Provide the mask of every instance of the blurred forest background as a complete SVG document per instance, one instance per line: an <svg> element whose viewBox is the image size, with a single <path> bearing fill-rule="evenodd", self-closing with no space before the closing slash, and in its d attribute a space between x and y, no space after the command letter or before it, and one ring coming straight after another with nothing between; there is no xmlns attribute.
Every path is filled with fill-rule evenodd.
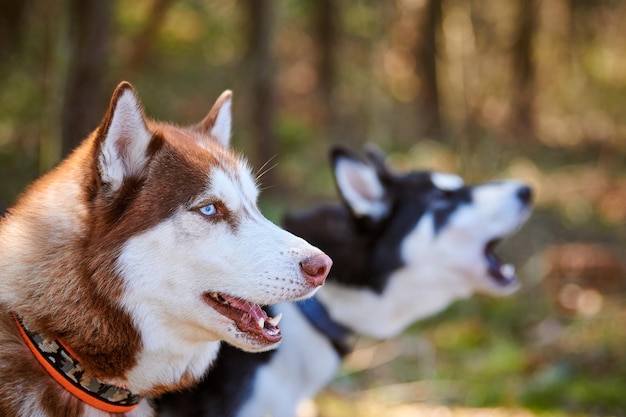
<svg viewBox="0 0 626 417"><path fill-rule="evenodd" d="M0 2L0 206L7 207L28 183L53 166L99 123L116 83L124 79L134 84L149 116L185 124L201 120L221 91L234 89L234 144L248 155L257 170L266 162L273 167L263 178L262 207L267 215L279 223L282 212L336 198L326 154L330 144L343 143L358 149L366 142L374 142L389 154L389 162L398 169L434 169L458 173L472 183L506 176L527 181L536 189L536 211L527 225L501 248L502 255L516 262L524 285L519 294L500 300L480 296L458 303L439 316L416 324L401 337L382 343L363 339L332 386L301 413L328 417L429 415L438 416L626 415L626 8L626 2L618 0L345 0L213 0L74 0L58 1L11 0Z"/></svg>

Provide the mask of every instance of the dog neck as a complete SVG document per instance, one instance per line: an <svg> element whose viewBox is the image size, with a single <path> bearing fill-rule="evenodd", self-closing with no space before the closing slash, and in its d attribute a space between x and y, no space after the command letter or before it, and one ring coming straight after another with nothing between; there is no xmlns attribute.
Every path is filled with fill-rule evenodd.
<svg viewBox="0 0 626 417"><path fill-rule="evenodd" d="M327 310L321 302L315 296L314 297L295 303L298 308L312 325L320 332L327 337L338 354L343 357L353 350L349 342L352 332L346 327L331 318Z"/></svg>
<svg viewBox="0 0 626 417"><path fill-rule="evenodd" d="M435 271L419 268L403 268L394 273L383 293L378 293L368 288L357 288L328 281L317 293L319 300L327 307L329 315L336 321L352 330L355 334L381 339L386 339L397 335L413 322L433 315L443 310L456 300L469 297L472 292L462 279L457 279L455 274L440 270ZM421 279L415 280L415 275Z"/></svg>
<svg viewBox="0 0 626 417"><path fill-rule="evenodd" d="M49 374L56 381L66 390L83 402L100 410L111 413L126 413L136 408L142 398L132 393L126 389L103 382L94 377L86 376L80 363L73 353L59 340L49 339L42 335L29 331L18 316L14 315L15 320L20 334L31 351L33 355Z"/></svg>

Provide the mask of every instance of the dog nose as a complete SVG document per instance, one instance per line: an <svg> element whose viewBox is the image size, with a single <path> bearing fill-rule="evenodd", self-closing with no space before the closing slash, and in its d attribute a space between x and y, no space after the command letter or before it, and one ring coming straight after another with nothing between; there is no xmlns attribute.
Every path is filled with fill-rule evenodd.
<svg viewBox="0 0 626 417"><path fill-rule="evenodd" d="M517 197L521 200L520 201L525 204L529 204L531 202L532 198L532 190L530 187L526 186L522 186L518 189L517 193Z"/></svg>
<svg viewBox="0 0 626 417"><path fill-rule="evenodd" d="M332 265L332 261L326 254L319 254L310 257L299 263L304 276L307 281L314 286L319 286L323 284L327 276Z"/></svg>

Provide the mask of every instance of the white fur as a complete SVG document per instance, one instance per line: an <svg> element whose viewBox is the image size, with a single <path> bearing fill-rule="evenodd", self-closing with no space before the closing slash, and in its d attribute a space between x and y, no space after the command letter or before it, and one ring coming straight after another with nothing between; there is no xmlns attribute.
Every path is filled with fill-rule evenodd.
<svg viewBox="0 0 626 417"><path fill-rule="evenodd" d="M332 380L340 363L340 359L326 337L322 336L310 323L293 304L285 303L277 306L277 311L282 312L284 317L281 321L281 327L283 331L283 346L288 348L281 348L276 351L268 364L260 368L255 376L254 389L249 400L237 414L237 417L257 417L262 416L285 417L293 417L295 408L300 400L314 395ZM281 392L278 396L277 390Z"/></svg>
<svg viewBox="0 0 626 417"><path fill-rule="evenodd" d="M207 188L197 201L221 201L231 212L239 217L239 224L234 231L228 223L208 221L197 213L183 208L158 226L130 239L126 244L119 258L118 267L126 282L123 303L140 331L144 348L137 365L127 376L127 386L138 392L157 381L164 384L176 382L184 371L200 376L216 355L219 339L248 350L265 350L276 346L261 346L237 329L233 322L208 306L203 299L203 294L212 291L221 292L259 304L272 304L310 296L317 290L305 282L298 261L321 252L301 239L281 229L262 216L256 207L256 188L240 184L252 182L216 168L207 180ZM242 168L239 173L250 175L247 169Z"/></svg>
<svg viewBox="0 0 626 417"><path fill-rule="evenodd" d="M375 171L370 166L356 160L348 158L342 158L337 161L335 169L337 184L342 194L349 204L356 215L361 216L367 215L375 219L382 217L387 213L388 208L383 200L385 191Z"/></svg>
<svg viewBox="0 0 626 417"><path fill-rule="evenodd" d="M142 170L147 161L146 149L152 136L146 127L141 109L138 101L132 90L128 89L122 93L117 102L110 125L104 140L99 160L101 174L103 182L110 184L112 191L118 190L125 178L138 175Z"/></svg>
<svg viewBox="0 0 626 417"><path fill-rule="evenodd" d="M455 300L469 297L475 292L483 292L495 295L507 295L518 289L517 285L502 286L495 283L487 274L487 263L483 253L486 243L493 239L511 234L527 219L530 210L515 196L520 184L512 180L485 184L474 188L473 203L462 205L455 211L447 224L439 233L435 233L432 215L423 217L412 232L405 238L401 248L401 253L405 266L392 274L383 292L379 294L369 289L354 289L330 281L318 292L318 297L328 309L332 318L362 334L377 338L388 338L396 335L414 321L430 316L442 310ZM368 319L373 313L376 318Z"/></svg>
<svg viewBox="0 0 626 417"><path fill-rule="evenodd" d="M460 189L464 184L464 180L460 177L456 175L444 173L436 172L431 173L431 180L435 186L443 190L452 191Z"/></svg>
<svg viewBox="0 0 626 417"><path fill-rule="evenodd" d="M31 400L27 397L24 402L22 407L19 413L20 416L41 417L48 417L47 413L40 407L38 402L34 399Z"/></svg>
<svg viewBox="0 0 626 417"><path fill-rule="evenodd" d="M216 166L207 174L205 191L156 227L130 239L124 246L116 265L126 284L122 304L130 314L142 337L143 347L136 366L120 382L139 393L155 384L173 384L184 374L200 377L216 356L221 339L249 351L270 349L277 345L262 345L239 330L231 320L213 310L202 298L206 292L220 292L258 304L269 304L309 297L317 291L304 278L299 264L301 260L322 253L303 240L281 229L262 216L256 205L258 190L249 167L243 159L233 170L227 171ZM229 94L222 102L210 134L224 146L229 144L231 129L231 98ZM235 230L228 222L208 220L191 208L220 201L237 221Z"/></svg>
<svg viewBox="0 0 626 417"><path fill-rule="evenodd" d="M305 298L314 294L318 288L306 280L300 263L310 256L322 256L321 251L299 238L281 229L262 216L256 205L258 190L248 164L241 160L233 166L232 154L220 160L228 152L212 140L228 145L231 130L230 96L220 102L216 120L177 132L199 143L211 141L211 146L197 149L199 153L211 149L219 162L205 173L205 189L190 202L185 202L158 225L133 235L118 248L115 269L123 283L120 305L130 316L141 339L135 364L117 379L104 381L125 386L131 391L140 394L203 375L216 354L222 339L244 350L257 351L276 347L241 332L231 320L218 313L205 302L203 295L208 292L220 292L258 304L272 304ZM85 269L80 254L91 237L89 212L92 203L85 201L84 181L94 151L98 151L97 167L108 192L114 195L127 178L142 175L148 162L146 152L152 135L148 130L138 100L130 87L121 86L109 120L102 126L104 138L91 137L61 165L28 192L2 222L0 232L0 268L0 299L6 311L20 311L20 305L33 302L32 296L50 290L51 285L60 285L55 295L63 291L64 275L73 273L70 287L85 282L77 278ZM24 393L19 392L20 416L45 417L39 394L34 388ZM199 205L218 202L226 208L233 221L206 218L198 212ZM145 399L137 408L125 415L129 417L153 417L152 408ZM105 417L110 415L86 405L81 417ZM117 303L115 290L110 303Z"/></svg>
<svg viewBox="0 0 626 417"><path fill-rule="evenodd" d="M432 215L428 214L422 218L401 244L401 256L406 265L392 274L381 295L370 290L328 282L318 291L318 297L334 320L360 334L382 339L397 335L413 322L436 314L457 300L469 297L475 292L484 292L496 295L504 295L517 290L516 284L507 287L497 286L487 274L483 251L486 243L492 239L510 234L526 220L530 210L516 197L521 184L512 180L486 184L474 188L472 203L460 206L443 229L436 234ZM295 306L287 303L278 306L279 311L284 312L284 318L281 322L283 333L283 343L267 364L260 367L255 376L252 393L236 417L292 417L299 402L314 395L331 381L340 364L340 359L329 340L321 336Z"/></svg>
<svg viewBox="0 0 626 417"><path fill-rule="evenodd" d="M218 113L215 123L211 131L211 135L219 141L225 147L229 146L231 137L231 130L232 122L231 109L232 97L228 96L223 102Z"/></svg>

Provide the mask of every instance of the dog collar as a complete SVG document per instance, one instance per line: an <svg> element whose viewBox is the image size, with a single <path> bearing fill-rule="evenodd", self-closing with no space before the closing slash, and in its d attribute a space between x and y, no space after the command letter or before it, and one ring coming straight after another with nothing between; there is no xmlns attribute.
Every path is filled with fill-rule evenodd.
<svg viewBox="0 0 626 417"><path fill-rule="evenodd" d="M87 376L76 356L59 340L47 338L43 335L32 332L27 329L18 315L14 314L15 321L22 337L37 360L51 376L57 382L73 395L88 405L109 413L125 413L135 409L142 398L123 388L102 382L96 378Z"/></svg>
<svg viewBox="0 0 626 417"><path fill-rule="evenodd" d="M315 296L295 303L296 305L313 326L330 340L337 353L342 357L350 353L352 349L349 339L352 333L349 329L333 320L330 316L327 310L323 305Z"/></svg>

